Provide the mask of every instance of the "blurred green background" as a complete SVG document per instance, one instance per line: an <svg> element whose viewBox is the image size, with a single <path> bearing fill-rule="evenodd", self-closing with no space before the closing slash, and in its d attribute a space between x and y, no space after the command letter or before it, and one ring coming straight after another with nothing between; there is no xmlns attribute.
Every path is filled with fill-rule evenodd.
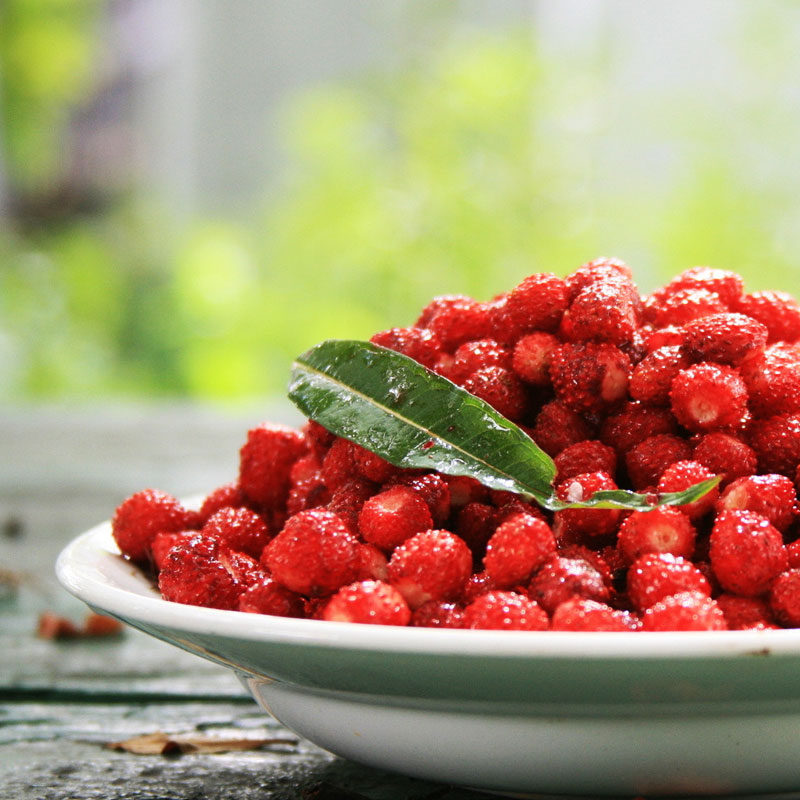
<svg viewBox="0 0 800 800"><path fill-rule="evenodd" d="M0 400L6 402L171 397L233 403L283 392L292 357L325 337L366 338L379 329L412 323L421 307L435 294L463 293L487 300L537 270L566 274L585 261L605 254L627 260L644 292L691 265L708 264L740 271L750 289L779 288L800 294L800 6L792 2L713 0L706 2L424 2L189 0L5 0L0 6Z"/></svg>

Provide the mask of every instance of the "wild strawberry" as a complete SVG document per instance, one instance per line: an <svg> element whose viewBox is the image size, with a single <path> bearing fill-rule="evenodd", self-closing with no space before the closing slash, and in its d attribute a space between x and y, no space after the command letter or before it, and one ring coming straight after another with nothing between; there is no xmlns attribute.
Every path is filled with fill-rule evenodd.
<svg viewBox="0 0 800 800"><path fill-rule="evenodd" d="M664 329L682 326L691 321L709 315L728 311L728 306L715 292L700 288L685 288L667 291L665 288L656 292L645 302L645 318L659 329ZM680 341L673 341L669 343L680 344Z"/></svg>
<svg viewBox="0 0 800 800"><path fill-rule="evenodd" d="M769 596L769 606L776 619L783 625L789 627L800 627L800 569L795 568L786 571L776 577L770 589Z"/></svg>
<svg viewBox="0 0 800 800"><path fill-rule="evenodd" d="M681 492L701 482L715 477L713 472L697 461L691 460L684 460L673 463L662 473L657 486L659 493L666 493ZM719 489L715 486L702 497L692 503L679 506L677 507L693 520L698 520L714 509L714 505L719 496Z"/></svg>
<svg viewBox="0 0 800 800"><path fill-rule="evenodd" d="M677 509L665 505L648 511L633 511L620 525L617 540L617 548L627 563L632 564L643 555L654 553L667 553L689 559L694 553L696 534L695 529L688 517Z"/></svg>
<svg viewBox="0 0 800 800"><path fill-rule="evenodd" d="M319 423L309 418L302 429L303 434L309 447L309 451L316 456L320 461L335 439L335 435Z"/></svg>
<svg viewBox="0 0 800 800"><path fill-rule="evenodd" d="M626 632L638 630L641 626L639 619L633 614L627 611L615 609L604 603L580 597L573 597L560 604L553 613L551 623L551 630L558 631Z"/></svg>
<svg viewBox="0 0 800 800"><path fill-rule="evenodd" d="M586 537L595 538L609 535L616 531L623 513L620 509L585 508L560 510L555 513L555 522L560 532L560 537L570 542L579 541ZM588 500L598 491L614 490L619 488L610 476L605 472L581 473L558 484L556 490L557 498L565 502L575 503Z"/></svg>
<svg viewBox="0 0 800 800"><path fill-rule="evenodd" d="M378 455L357 444L353 443L352 453L352 457L355 470L357 476L369 481L376 483L386 483L399 469Z"/></svg>
<svg viewBox="0 0 800 800"><path fill-rule="evenodd" d="M701 289L713 292L728 306L734 306L742 296L744 285L743 278L734 272L705 266L699 266L685 270L673 279L664 287L664 291L669 294L684 289Z"/></svg>
<svg viewBox="0 0 800 800"><path fill-rule="evenodd" d="M788 567L793 569L796 568L800 568L800 539L797 539L787 544L787 549Z"/></svg>
<svg viewBox="0 0 800 800"><path fill-rule="evenodd" d="M748 431L750 444L757 456L759 471L763 473L779 473L794 479L800 462L800 414L783 414L753 421Z"/></svg>
<svg viewBox="0 0 800 800"><path fill-rule="evenodd" d="M231 507L235 508L243 506L245 501L240 488L237 482L231 482L217 488L208 494L204 499L198 514L198 519L201 527L210 516L221 509L227 507Z"/></svg>
<svg viewBox="0 0 800 800"><path fill-rule="evenodd" d="M553 354L559 345L559 341L553 334L539 331L523 336L515 343L512 359L512 367L515 373L525 382L536 387L546 387L550 385L550 366Z"/></svg>
<svg viewBox="0 0 800 800"><path fill-rule="evenodd" d="M508 294L504 313L501 320L501 326L514 331L514 341L526 333L534 331L543 331L552 332L556 330L568 303L568 293L565 281L551 273L538 273L527 277Z"/></svg>
<svg viewBox="0 0 800 800"><path fill-rule="evenodd" d="M193 537L198 535L198 531L194 530L183 530L179 531L163 531L155 535L150 544L150 560L157 573L161 570L165 561L167 555L171 549L175 546L186 542Z"/></svg>
<svg viewBox="0 0 800 800"><path fill-rule="evenodd" d="M688 631L727 630L727 625L724 615L714 599L700 592L684 592L668 596L648 608L642 616L642 631Z"/></svg>
<svg viewBox="0 0 800 800"><path fill-rule="evenodd" d="M145 563L150 555L150 546L156 534L165 531L175 532L188 528L193 516L176 498L164 492L154 489L145 489L130 496L118 506L111 521L112 535L122 554L134 561Z"/></svg>
<svg viewBox="0 0 800 800"><path fill-rule="evenodd" d="M722 593L715 598L726 619L729 630L760 629L774 627L768 602L762 597L745 597L728 593Z"/></svg>
<svg viewBox="0 0 800 800"><path fill-rule="evenodd" d="M405 328L395 328L374 334L370 339L372 343L400 353L411 358L430 369L436 364L442 349L442 345L434 332L423 327L407 327Z"/></svg>
<svg viewBox="0 0 800 800"><path fill-rule="evenodd" d="M490 337L491 322L488 307L472 298L459 295L449 295L435 298L424 308L414 326L429 329L435 334L443 350L451 353L460 345L468 341Z"/></svg>
<svg viewBox="0 0 800 800"><path fill-rule="evenodd" d="M224 609L237 609L239 597L246 588L260 576L256 563L249 558L247 565L242 562L246 557L236 558L224 543L213 537L205 537L199 534L170 549L164 560L158 579L159 589L163 598L172 602Z"/></svg>
<svg viewBox="0 0 800 800"><path fill-rule="evenodd" d="M380 549L373 545L366 543L360 543L358 550L358 567L356 580L379 580L388 582L388 561L386 556Z"/></svg>
<svg viewBox="0 0 800 800"><path fill-rule="evenodd" d="M450 516L451 506L450 489L448 483L443 476L437 473L418 473L411 471L402 471L390 481L389 485L401 484L407 486L420 495L428 505L435 524L442 525Z"/></svg>
<svg viewBox="0 0 800 800"><path fill-rule="evenodd" d="M489 367L501 367L507 370L511 368L512 355L508 349L492 339L482 339L464 343L457 348L448 372L449 379L460 384L476 371Z"/></svg>
<svg viewBox="0 0 800 800"><path fill-rule="evenodd" d="M566 278L570 302L585 288L600 281L616 279L626 281L632 284L633 276L630 267L620 259L614 258L602 257L583 264Z"/></svg>
<svg viewBox="0 0 800 800"><path fill-rule="evenodd" d="M726 312L707 316L691 321L684 326L685 337L683 351L695 362L708 361L732 365L736 365L747 355L752 352L762 350L766 344L768 332L765 325L743 314Z"/></svg>
<svg viewBox="0 0 800 800"><path fill-rule="evenodd" d="M482 594L499 589L499 588L484 569L470 575L463 588L460 598L461 605L467 605L473 601Z"/></svg>
<svg viewBox="0 0 800 800"><path fill-rule="evenodd" d="M773 581L787 566L787 554L780 532L763 516L754 512L746 511L724 511L717 516L710 538L710 562L715 575L724 590L744 596L756 596L768 591Z"/></svg>
<svg viewBox="0 0 800 800"><path fill-rule="evenodd" d="M485 503L473 502L467 504L458 511L455 524L455 531L459 537L463 539L470 549L476 559L482 559L488 542L498 524L498 510L493 506Z"/></svg>
<svg viewBox="0 0 800 800"><path fill-rule="evenodd" d="M633 486L638 492L657 485L665 470L675 462L690 459L692 451L691 445L685 440L678 436L669 434L661 434L651 436L633 447L627 454L625 460L627 472Z"/></svg>
<svg viewBox="0 0 800 800"><path fill-rule="evenodd" d="M589 424L581 415L567 407L565 403L555 400L542 406L529 433L539 447L553 458L567 446L591 437L592 430Z"/></svg>
<svg viewBox="0 0 800 800"><path fill-rule="evenodd" d="M400 592L392 586L384 582L367 580L353 583L338 590L323 608L321 616L323 620L331 621L402 626L408 625L411 615L410 609Z"/></svg>
<svg viewBox="0 0 800 800"><path fill-rule="evenodd" d="M246 501L260 509L272 511L281 509L284 505L288 491L290 466L307 452L308 446L302 433L286 426L264 424L248 431L246 442L240 450L239 484Z"/></svg>
<svg viewBox="0 0 800 800"><path fill-rule="evenodd" d="M681 346L665 346L652 351L641 360L633 369L629 386L630 395L633 399L649 405L668 406L670 402L670 391L673 380L679 371L690 366L689 360Z"/></svg>
<svg viewBox="0 0 800 800"><path fill-rule="evenodd" d="M276 616L302 618L304 614L304 601L302 597L280 585L271 577L265 574L240 594L238 602L238 610L243 612L265 614Z"/></svg>
<svg viewBox="0 0 800 800"><path fill-rule="evenodd" d="M433 521L428 505L422 497L407 486L395 485L375 495L365 501L358 515L358 528L364 540L386 551L390 551L416 533L433 528Z"/></svg>
<svg viewBox="0 0 800 800"><path fill-rule="evenodd" d="M641 612L670 595L688 591L701 593L707 596L711 596L711 586L701 571L690 561L670 553L660 552L642 555L632 563L627 573L627 593L634 607Z"/></svg>
<svg viewBox="0 0 800 800"><path fill-rule="evenodd" d="M695 440L692 458L705 466L713 473L721 476L721 487L725 486L738 477L754 474L757 468L757 456L750 446L736 436L726 433L714 432L702 435Z"/></svg>
<svg viewBox="0 0 800 800"><path fill-rule="evenodd" d="M608 415L601 425L599 438L605 444L615 449L619 456L624 456L634 447L650 437L662 434L673 434L677 432L677 425L673 416L667 409L653 407L637 402L629 402L613 413Z"/></svg>
<svg viewBox="0 0 800 800"><path fill-rule="evenodd" d="M682 325L671 325L655 328L648 325L640 329L644 339L646 353L648 354L665 347L682 347L684 340L684 330ZM720 310L724 310L724 307L720 306Z"/></svg>
<svg viewBox="0 0 800 800"><path fill-rule="evenodd" d="M548 525L537 517L526 514L515 514L498 526L489 540L483 561L485 571L497 587L509 588L529 580L531 576L548 557L556 553L556 542L552 531Z"/></svg>
<svg viewBox="0 0 800 800"><path fill-rule="evenodd" d="M793 481L780 473L742 477L729 484L720 497L717 503L717 512L743 510L753 511L763 516L783 534L787 531L797 516L797 497Z"/></svg>
<svg viewBox="0 0 800 800"><path fill-rule="evenodd" d="M591 340L611 343L618 346L632 342L639 323L637 308L640 302L637 294L630 281L618 276L614 276L592 282L581 289L572 301L565 314L569 339L573 341L586 341Z"/></svg>
<svg viewBox="0 0 800 800"><path fill-rule="evenodd" d="M264 549L261 562L281 585L300 594L315 596L329 594L355 579L359 568L359 543L340 516L330 511L319 509L314 509L299 513L289 518L281 531Z"/></svg>
<svg viewBox="0 0 800 800"><path fill-rule="evenodd" d="M574 411L581 413L602 411L615 406L626 396L631 366L630 358L612 344L601 342L589 342L571 343L563 343L554 353L550 369L550 375L556 397Z"/></svg>
<svg viewBox="0 0 800 800"><path fill-rule="evenodd" d="M548 615L537 603L518 593L507 591L491 591L479 596L463 610L463 627L474 629L544 631L549 627Z"/></svg>
<svg viewBox="0 0 800 800"><path fill-rule="evenodd" d="M528 588L529 596L540 604L551 615L559 605L573 597L577 597L604 602L608 600L611 592L602 575L588 560L581 558L568 558L561 556L553 556L544 563L534 576Z"/></svg>
<svg viewBox="0 0 800 800"><path fill-rule="evenodd" d="M411 616L410 625L414 627L459 628L463 627L463 609L456 603L435 600L431 600L414 610Z"/></svg>
<svg viewBox="0 0 800 800"><path fill-rule="evenodd" d="M583 440L567 447L558 454L554 460L557 471L557 482L561 482L582 473L603 472L613 478L617 465L617 454L613 448L597 440Z"/></svg>
<svg viewBox="0 0 800 800"><path fill-rule="evenodd" d="M366 500L374 494L376 489L375 485L367 481L355 478L344 483L331 493L330 499L325 508L337 515L355 535L358 531L358 516Z"/></svg>
<svg viewBox="0 0 800 800"><path fill-rule="evenodd" d="M767 327L769 335L768 342L796 342L800 337L800 304L797 300L787 293L779 291L762 291L742 296L736 303L734 307L738 312L745 314L762 323Z"/></svg>
<svg viewBox="0 0 800 800"><path fill-rule="evenodd" d="M310 453L295 462L290 472L290 482L286 505L286 511L288 516L310 508L326 505L331 500L331 493L324 481L320 463L316 454Z"/></svg>
<svg viewBox="0 0 800 800"><path fill-rule="evenodd" d="M778 414L795 413L800 411L800 351L797 347L784 345L773 345L746 358L740 366L740 372L748 390L750 408L756 417L768 417Z"/></svg>
<svg viewBox="0 0 800 800"><path fill-rule="evenodd" d="M323 457L321 465L322 479L329 490L334 491L344 483L357 477L354 455L355 444L344 438L337 437Z"/></svg>
<svg viewBox="0 0 800 800"><path fill-rule="evenodd" d="M524 415L527 409L528 401L525 389L521 381L511 370L498 366L489 366L472 373L463 383L464 389L482 399L504 416L513 421L519 421Z"/></svg>
<svg viewBox="0 0 800 800"><path fill-rule="evenodd" d="M709 363L701 363L680 371L673 381L670 394L672 410L679 423L689 430L697 432L705 432L723 430L735 430L743 428L748 419L748 396L745 384L737 370L731 367Z"/></svg>
<svg viewBox="0 0 800 800"><path fill-rule="evenodd" d="M231 549L242 552L254 558L259 558L264 547L271 537L266 524L261 516L247 508L223 508L211 516L202 528L202 535L214 536L227 544Z"/></svg>
<svg viewBox="0 0 800 800"><path fill-rule="evenodd" d="M421 532L408 539L394 550L388 565L390 582L402 593L411 608L415 609L430 599L452 600L458 597L471 572L472 554L464 541L447 530L430 530Z"/></svg>
<svg viewBox="0 0 800 800"><path fill-rule="evenodd" d="M451 509L456 510L462 508L472 502L484 502L488 495L488 491L485 486L473 478L465 476L444 476L449 489Z"/></svg>

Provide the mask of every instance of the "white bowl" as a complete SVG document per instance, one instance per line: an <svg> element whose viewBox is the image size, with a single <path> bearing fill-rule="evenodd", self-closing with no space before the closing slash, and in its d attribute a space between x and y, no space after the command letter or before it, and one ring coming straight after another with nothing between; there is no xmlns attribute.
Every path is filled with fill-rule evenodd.
<svg viewBox="0 0 800 800"><path fill-rule="evenodd" d="M687 633L598 633L514 632L401 628L291 619L181 605L162 600L145 575L119 555L106 522L79 537L60 554L56 571L63 586L90 606L172 644L233 669L258 702L286 726L333 753L372 766L431 780L507 793L640 794L720 794L800 791L800 630Z"/></svg>

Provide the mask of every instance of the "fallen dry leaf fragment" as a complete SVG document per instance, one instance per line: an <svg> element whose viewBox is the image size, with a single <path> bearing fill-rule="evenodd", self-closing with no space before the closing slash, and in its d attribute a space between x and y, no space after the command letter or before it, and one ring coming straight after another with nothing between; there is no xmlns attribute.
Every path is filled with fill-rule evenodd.
<svg viewBox="0 0 800 800"><path fill-rule="evenodd" d="M109 749L140 755L166 755L195 753L212 754L234 751L256 750L269 745L298 745L298 739L280 738L235 738L188 735L168 735L162 732L156 732L117 742L111 742L104 745Z"/></svg>

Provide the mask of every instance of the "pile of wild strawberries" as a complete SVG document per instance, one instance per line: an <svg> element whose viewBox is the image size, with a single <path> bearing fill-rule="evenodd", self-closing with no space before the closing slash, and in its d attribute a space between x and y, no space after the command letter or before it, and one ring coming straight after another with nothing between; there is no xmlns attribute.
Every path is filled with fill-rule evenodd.
<svg viewBox="0 0 800 800"><path fill-rule="evenodd" d="M796 490L800 480L800 303L778 290L745 294L742 279L734 272L704 267L691 268L648 296L641 296L627 266L614 259L586 263L566 278L536 273L488 303L457 295L434 298L413 326L379 332L371 341L406 354L477 395L520 426L555 460L557 496L578 502L600 489L628 488L647 493L679 491L718 474L721 485L690 505L642 511L572 509L548 513L512 494L487 489L473 479L399 468L310 420L302 430L266 424L251 429L241 450L238 480L209 493L199 510L188 510L169 494L149 488L126 499L116 511L111 528L122 554L155 573L163 598L175 602L273 615L378 624L516 630L606 631L708 630L800 627L800 535Z"/></svg>

